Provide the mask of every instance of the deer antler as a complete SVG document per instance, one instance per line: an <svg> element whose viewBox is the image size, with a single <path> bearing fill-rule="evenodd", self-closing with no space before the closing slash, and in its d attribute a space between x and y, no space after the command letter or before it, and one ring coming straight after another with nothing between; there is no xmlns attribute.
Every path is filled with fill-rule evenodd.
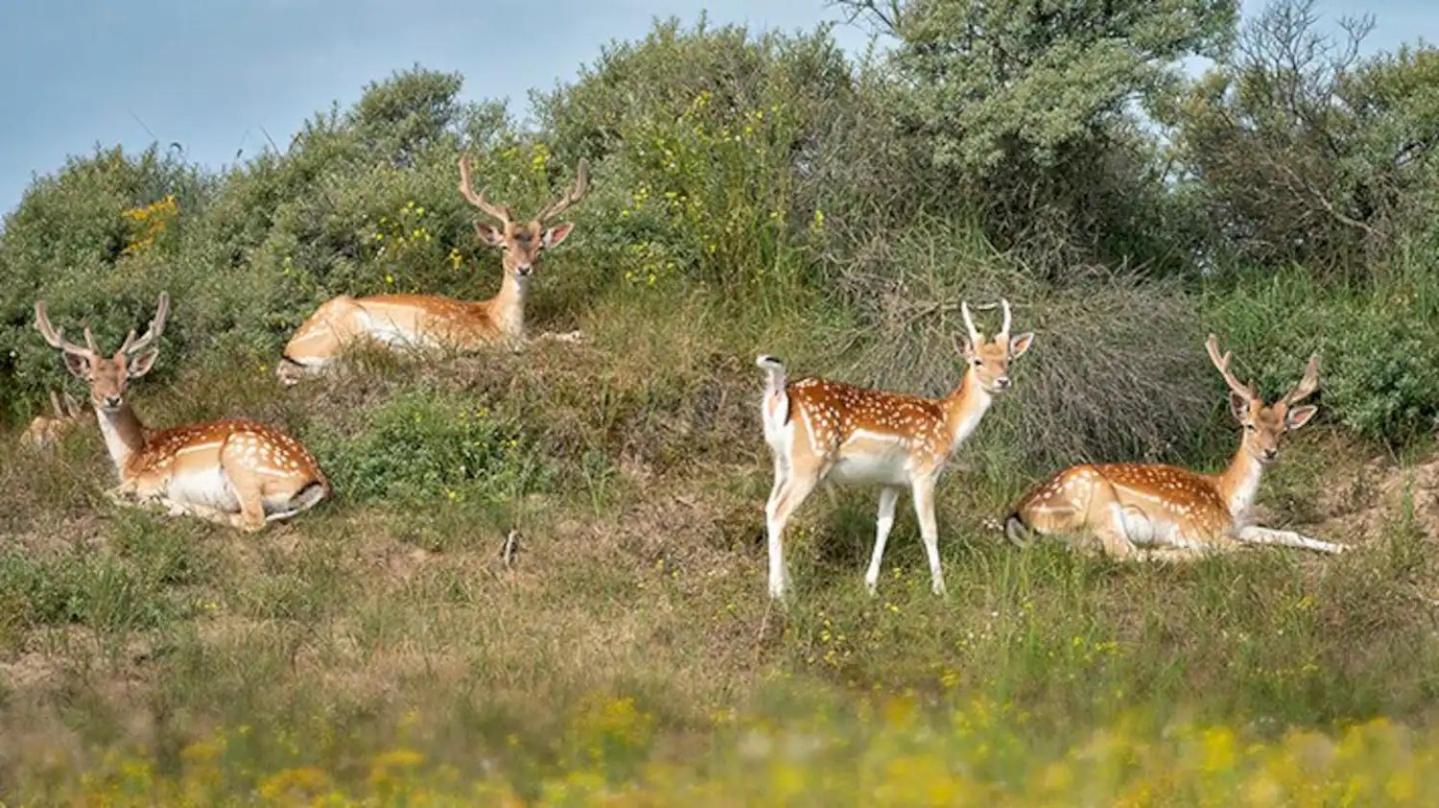
<svg viewBox="0 0 1439 808"><path fill-rule="evenodd" d="M1206 340L1206 348L1211 360L1231 389L1236 393L1242 396L1248 401L1254 401L1257 397L1257 393L1251 385L1241 383L1227 367L1232 356L1231 352L1226 352L1221 356L1218 345L1217 337L1211 333Z"/></svg>
<svg viewBox="0 0 1439 808"><path fill-rule="evenodd" d="M1001 298L1001 305L1003 312L1003 324L1001 329L996 337L997 341L1007 342L1009 337L1012 319L1012 315L1010 305L1006 298Z"/></svg>
<svg viewBox="0 0 1439 808"><path fill-rule="evenodd" d="M156 316L150 322L144 335L137 340L133 328L128 334L118 353L133 354L138 353L148 348L150 344L162 334L168 317L169 305L168 293L162 291L159 296Z"/></svg>
<svg viewBox="0 0 1439 808"><path fill-rule="evenodd" d="M89 359L95 358L98 354L94 347L93 339L87 328L85 334L88 347L82 347L64 339L63 330L57 329L50 323L46 310L46 303L42 300L38 300L35 305L36 319L35 326L47 343L65 353L85 357Z"/></svg>
<svg viewBox="0 0 1439 808"><path fill-rule="evenodd" d="M980 347L981 342L981 338L972 318L972 314L967 301L961 301L961 312L971 345L975 348Z"/></svg>
<svg viewBox="0 0 1439 808"><path fill-rule="evenodd" d="M1318 369L1319 357L1316 352L1309 359L1303 376L1299 384L1281 399L1287 405L1294 405L1313 394L1318 389Z"/></svg>
<svg viewBox="0 0 1439 808"><path fill-rule="evenodd" d="M579 201L586 195L588 188L588 160L582 157L577 165L575 181L571 189L565 196L545 207L537 214L536 219L543 223L549 219L560 214Z"/></svg>
<svg viewBox="0 0 1439 808"><path fill-rule="evenodd" d="M512 222L514 217L508 206L492 203L487 200L483 191L476 193L473 188L468 155L462 155L459 160L460 179L459 191L470 204L478 208L487 214L505 224Z"/></svg>

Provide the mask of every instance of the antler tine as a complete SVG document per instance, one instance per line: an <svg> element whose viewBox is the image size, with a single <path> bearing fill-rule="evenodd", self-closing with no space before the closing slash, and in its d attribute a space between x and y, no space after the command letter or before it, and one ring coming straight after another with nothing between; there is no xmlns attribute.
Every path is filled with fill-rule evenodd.
<svg viewBox="0 0 1439 808"><path fill-rule="evenodd" d="M582 157L577 165L575 181L570 191L563 197L547 206L537 215L536 219L542 222L560 214L579 201L585 196L588 190L588 160Z"/></svg>
<svg viewBox="0 0 1439 808"><path fill-rule="evenodd" d="M1001 305L1003 312L1003 324L1001 329L997 338L1001 340L1007 340L1010 330L1012 319L1010 305L1006 298L1001 298Z"/></svg>
<svg viewBox="0 0 1439 808"><path fill-rule="evenodd" d="M1251 386L1241 383L1227 367L1232 356L1231 352L1225 352L1222 356L1219 352L1217 337L1211 333L1206 340L1206 348L1211 360L1231 389L1248 400L1254 400L1258 395Z"/></svg>
<svg viewBox="0 0 1439 808"><path fill-rule="evenodd" d="M1282 400L1287 405L1296 404L1314 393L1318 387L1318 373L1319 357L1316 352L1309 359L1302 379L1295 388L1285 395Z"/></svg>
<svg viewBox="0 0 1439 808"><path fill-rule="evenodd" d="M979 333L973 321L972 314L967 301L961 301L961 314L966 327L971 345L977 349L980 345L981 341Z"/></svg>
<svg viewBox="0 0 1439 808"><path fill-rule="evenodd" d="M135 333L132 329L120 349L121 353L131 354L138 353L146 349L163 333L168 316L169 308L169 302L168 293L162 291L159 296L156 315L150 322L144 335L136 340Z"/></svg>
<svg viewBox="0 0 1439 808"><path fill-rule="evenodd" d="M42 300L38 300L35 305L36 319L35 326L47 343L53 347L66 353L90 357L95 356L97 352L90 348L81 347L64 339L63 330L57 329L50 323L46 310L46 303ZM93 343L93 339L89 339L87 330L87 343Z"/></svg>
<svg viewBox="0 0 1439 808"><path fill-rule="evenodd" d="M494 204L487 200L483 191L477 193L473 188L468 155L463 153L459 159L460 180L459 190L463 197L472 205L504 224L508 224L514 219L507 206Z"/></svg>
<svg viewBox="0 0 1439 808"><path fill-rule="evenodd" d="M62 419L68 417L69 413L65 407L62 407L62 403L59 395L56 390L52 389L49 392L52 408L55 412L57 417Z"/></svg>
<svg viewBox="0 0 1439 808"><path fill-rule="evenodd" d="M83 405L66 391L63 396L65 407L67 417L74 419L80 417L83 413Z"/></svg>

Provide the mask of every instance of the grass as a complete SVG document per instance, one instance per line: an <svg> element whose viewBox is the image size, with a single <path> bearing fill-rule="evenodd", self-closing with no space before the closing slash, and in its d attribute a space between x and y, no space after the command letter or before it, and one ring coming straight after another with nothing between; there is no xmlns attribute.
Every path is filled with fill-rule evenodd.
<svg viewBox="0 0 1439 808"><path fill-rule="evenodd" d="M285 393L258 356L221 356L206 366L178 368L173 385L134 387L136 407L155 426L240 411L282 424L313 446L340 488L333 502L258 536L112 507L99 494L111 475L94 428L79 430L52 454L21 454L0 470L0 519L11 538L0 559L0 724L0 798L20 805L70 800L126 803L524 801L637 803L1031 802L1424 801L1439 742L1432 729L1439 665L1430 595L1437 579L1421 511L1399 504L1356 533L1323 536L1363 547L1336 560L1262 551L1181 567L1134 568L1044 547L1015 552L987 526L1040 472L995 471L987 450L968 457L941 485L941 548L951 595L933 599L913 517L902 508L876 599L860 584L873 534L873 494L816 495L795 520L788 544L796 598L784 611L765 601L761 505L771 481L752 412L759 383L748 359L766 344L789 344L813 371L837 361L804 335L804 312L759 322L697 295L660 293L603 298L581 323L592 342L424 362L356 360L352 369ZM1322 467L1359 475L1367 446L1334 430L1294 441L1260 499L1275 520L1306 525L1374 498L1358 488L1336 505L1314 495ZM512 527L521 535L518 561L507 569L499 550Z"/></svg>

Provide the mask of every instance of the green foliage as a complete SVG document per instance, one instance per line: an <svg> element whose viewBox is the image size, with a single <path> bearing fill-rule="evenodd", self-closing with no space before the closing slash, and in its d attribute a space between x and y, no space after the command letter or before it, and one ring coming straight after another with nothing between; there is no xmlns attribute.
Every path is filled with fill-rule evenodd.
<svg viewBox="0 0 1439 808"><path fill-rule="evenodd" d="M1183 57L1218 55L1228 42L1238 10L1234 0L997 3L974 0L910 0L904 2L842 1L857 15L867 17L899 39L891 60L902 88L892 103L899 130L947 182L965 186L969 205L982 213L985 230L999 243L1048 260L1124 256L1139 234L1165 224L1163 176L1151 135L1136 125L1135 103L1154 105L1179 81ZM1164 255L1163 250L1138 254L1144 261Z"/></svg>
<svg viewBox="0 0 1439 808"><path fill-rule="evenodd" d="M1211 307L1215 330L1223 336L1268 398L1278 397L1298 381L1304 357L1317 350L1321 357L1321 412L1367 438L1399 445L1427 437L1439 426L1439 331L1421 326L1439 316L1432 279L1422 272L1412 272L1357 291L1328 289L1303 270L1294 268L1277 274L1250 273L1227 288L1216 289Z"/></svg>
<svg viewBox="0 0 1439 808"><path fill-rule="evenodd" d="M515 429L495 419L488 408L455 395L418 391L397 396L369 413L364 428L353 434L321 433L309 443L324 468L331 469L332 483L343 497L362 502L393 500L412 502L478 499L504 502L544 484L545 472Z"/></svg>
<svg viewBox="0 0 1439 808"><path fill-rule="evenodd" d="M1195 82L1173 113L1180 153L1206 210L1213 244L1252 262L1303 261L1337 276L1364 277L1409 234L1428 231L1434 218L1439 116L1439 51L1426 44L1360 58L1359 45L1369 27L1361 21L1349 21L1342 41L1320 33L1312 0L1279 0L1249 24L1234 55Z"/></svg>
<svg viewBox="0 0 1439 808"><path fill-rule="evenodd" d="M570 159L583 155L602 162L603 187L586 205L606 226L591 237L614 251L625 281L643 287L683 280L703 282L732 292L778 294L791 290L807 266L799 252L823 226L824 215L800 196L806 153L831 125L835 112L852 107L853 83L843 55L824 32L792 37L769 33L753 37L740 27L682 29L677 20L660 22L643 41L610 47L573 85L536 98L537 113L558 154Z"/></svg>

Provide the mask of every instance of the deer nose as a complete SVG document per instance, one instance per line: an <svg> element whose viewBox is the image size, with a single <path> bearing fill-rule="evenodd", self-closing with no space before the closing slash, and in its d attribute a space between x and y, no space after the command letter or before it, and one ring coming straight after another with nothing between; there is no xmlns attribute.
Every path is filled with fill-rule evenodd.
<svg viewBox="0 0 1439 808"><path fill-rule="evenodd" d="M529 264L516 267L516 274L523 277L529 276L532 272L532 265L527 265Z"/></svg>
<svg viewBox="0 0 1439 808"><path fill-rule="evenodd" d="M1008 389L1012 383L1008 376L1001 376L995 379L995 384L998 389Z"/></svg>
<svg viewBox="0 0 1439 808"><path fill-rule="evenodd" d="M104 396L104 404L106 407L115 408L121 405L122 400L120 396L110 395Z"/></svg>
<svg viewBox="0 0 1439 808"><path fill-rule="evenodd" d="M1268 448L1264 450L1263 455L1266 460L1271 460L1277 457L1277 448Z"/></svg>

